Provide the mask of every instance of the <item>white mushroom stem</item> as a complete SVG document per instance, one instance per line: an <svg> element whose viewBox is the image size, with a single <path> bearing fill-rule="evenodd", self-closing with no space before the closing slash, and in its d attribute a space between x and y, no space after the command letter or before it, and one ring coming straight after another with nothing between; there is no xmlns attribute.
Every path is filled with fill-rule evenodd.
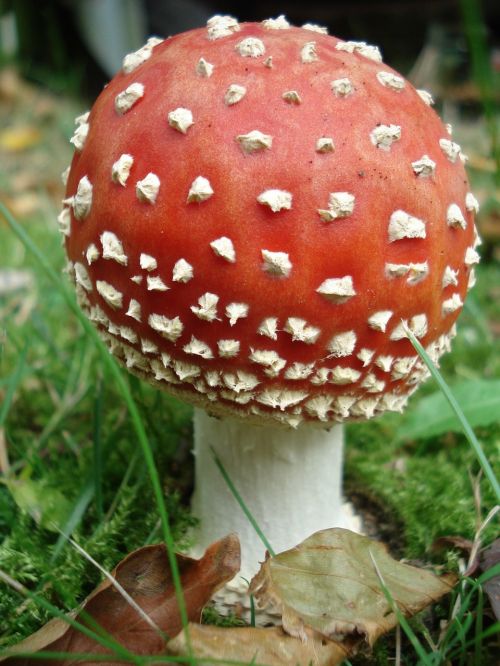
<svg viewBox="0 0 500 666"><path fill-rule="evenodd" d="M212 450L216 453L235 487L276 553L293 547L316 531L331 527L343 527L360 532L361 525L351 506L344 503L342 496L343 425L336 425L327 430L305 425L295 430L277 427L255 425L229 418L221 419L210 417L202 409L196 409L194 420L195 490L192 502L193 513L200 521L196 536L196 557L210 544L230 532L238 534L241 543L242 559L240 572L216 598L217 605L223 613L238 604L248 606L247 585L243 579L250 581L257 572L265 556L265 547L240 507L217 467Z"/></svg>

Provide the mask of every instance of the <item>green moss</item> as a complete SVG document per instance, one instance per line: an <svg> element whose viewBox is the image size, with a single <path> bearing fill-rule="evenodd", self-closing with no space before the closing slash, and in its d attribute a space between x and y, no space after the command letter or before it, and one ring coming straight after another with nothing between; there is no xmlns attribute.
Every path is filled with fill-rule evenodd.
<svg viewBox="0 0 500 666"><path fill-rule="evenodd" d="M458 534L471 539L477 528L476 512L469 470L474 476L479 472L478 464L467 442L462 436L449 435L430 441L403 445L395 440L396 430L391 431L381 424L355 424L348 429L347 477L351 488L360 488L383 501L393 515L395 523L404 525L403 541L406 557L422 557L436 538L442 535ZM500 427L495 425L482 430L482 443L491 463L498 467L498 442L500 438ZM483 503L483 519L494 502L494 498L488 482L483 479L480 484ZM395 422L393 417L387 421Z"/></svg>

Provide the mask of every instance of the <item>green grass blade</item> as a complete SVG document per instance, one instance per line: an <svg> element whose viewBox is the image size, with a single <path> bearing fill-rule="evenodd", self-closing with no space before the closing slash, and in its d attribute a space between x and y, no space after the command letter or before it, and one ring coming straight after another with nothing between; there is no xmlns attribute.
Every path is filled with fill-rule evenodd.
<svg viewBox="0 0 500 666"><path fill-rule="evenodd" d="M482 591L480 579L472 579L467 577L462 579L454 597L452 599L450 606L454 610L456 606L456 598L460 599L459 605L453 613L445 633L440 642L440 650L451 659L451 655L456 653L458 657L466 653L467 649L472 648L476 648L478 641L484 641L484 631L481 630L479 635L477 626L473 640L467 640L467 636L474 626L474 623L478 621L477 615L478 605L475 601L476 595L482 595ZM500 571L500 565L498 565L498 574ZM495 572L493 568L493 576Z"/></svg>
<svg viewBox="0 0 500 666"><path fill-rule="evenodd" d="M265 535L239 493L224 467L222 462L213 448L211 446L211 451L215 462L228 487L257 534L269 553L273 558L276 554Z"/></svg>
<svg viewBox="0 0 500 666"><path fill-rule="evenodd" d="M414 407L406 413L397 433L397 440L409 439L414 440L439 436L452 431L461 431L461 426L454 413L449 406L446 398L438 388L436 391L420 399ZM461 407L465 417L472 428L486 426L497 422L500 411L500 379L474 379L456 383L453 387L453 392L455 399Z"/></svg>
<svg viewBox="0 0 500 666"><path fill-rule="evenodd" d="M477 585L483 585L491 579L497 576L500 576L500 562L489 569L482 574L477 580Z"/></svg>
<svg viewBox="0 0 500 666"><path fill-rule="evenodd" d="M17 388L23 377L27 352L27 346L25 346L20 353L19 359L15 370L8 382L4 399L0 409L0 428L3 426L13 400Z"/></svg>
<svg viewBox="0 0 500 666"><path fill-rule="evenodd" d="M405 616L401 612L384 581L382 574L374 557L371 551L369 551L370 556L382 590L392 610L395 614L400 625L421 661L426 666L433 666L434 659L426 652L410 625Z"/></svg>
<svg viewBox="0 0 500 666"><path fill-rule="evenodd" d="M164 500L159 476L149 442L141 419L128 385L119 368L98 335L93 326L82 313L68 289L59 276L19 223L14 218L4 204L0 202L0 212L13 232L29 252L37 261L55 287L59 289L67 305L75 315L86 333L94 342L101 356L103 362L110 372L117 387L127 407L150 477L153 491L161 521L163 537L165 544L181 620L186 632L186 640L189 653L191 654L191 644L188 632L188 617L175 551L168 513Z"/></svg>
<svg viewBox="0 0 500 666"><path fill-rule="evenodd" d="M479 665L482 663L483 642L482 638L483 630L483 622L484 600L482 588L480 588L478 595L478 602L475 609L475 613L476 617L475 622L474 649L475 663Z"/></svg>
<svg viewBox="0 0 500 666"><path fill-rule="evenodd" d="M94 495L95 486L92 478L86 482L86 483L76 502L70 515L66 523L62 528L61 533L56 543L50 560L51 564L55 564L67 542L68 538L73 532L81 520L88 506Z"/></svg>
<svg viewBox="0 0 500 666"><path fill-rule="evenodd" d="M479 637L484 643L484 640L493 636L497 638L500 633L500 622L497 622L483 631ZM451 663L455 659L459 657L462 651L461 647L459 652L458 650L449 652L447 655ZM478 638L476 635L471 640L467 641L464 646L466 650L473 648Z"/></svg>
<svg viewBox="0 0 500 666"><path fill-rule="evenodd" d="M496 501L500 503L500 485L479 441L447 384L421 344L410 330L406 328L407 334L412 344L419 355L423 360L443 393L460 423L462 430L469 442L474 452L485 475L488 479L492 487L496 497Z"/></svg>
<svg viewBox="0 0 500 666"><path fill-rule="evenodd" d="M256 627L256 615L255 602L254 595L250 593L249 592L250 608L250 626L252 627ZM244 577L242 577L243 581L247 584L248 587L250 587L250 581Z"/></svg>
<svg viewBox="0 0 500 666"><path fill-rule="evenodd" d="M102 474L103 470L102 461L103 456L102 447L101 431L103 410L103 381L101 377L98 383L94 405L93 434L93 476L96 511L99 523L102 521L104 515L102 485Z"/></svg>

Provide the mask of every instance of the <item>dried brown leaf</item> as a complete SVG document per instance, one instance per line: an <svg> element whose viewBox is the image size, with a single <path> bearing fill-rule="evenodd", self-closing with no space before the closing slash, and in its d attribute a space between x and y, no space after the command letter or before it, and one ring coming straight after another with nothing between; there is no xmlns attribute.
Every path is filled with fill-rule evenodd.
<svg viewBox="0 0 500 666"><path fill-rule="evenodd" d="M198 658L230 660L269 666L336 666L349 656L348 650L335 642L320 638L313 632L307 631L307 641L288 635L281 627L259 628L248 627L227 629L211 626L189 625L189 634L194 655ZM167 644L170 654L177 656L189 656L184 631ZM198 661L199 666L213 666L213 661Z"/></svg>
<svg viewBox="0 0 500 666"><path fill-rule="evenodd" d="M459 535L447 535L436 538L430 547L433 552L440 552L444 550L449 550L454 549L459 550L466 555L470 555L471 552L474 545L473 541Z"/></svg>
<svg viewBox="0 0 500 666"><path fill-rule="evenodd" d="M87 614L108 634L133 653L140 655L156 655L164 652L168 636L175 636L181 630L182 625L165 546L161 544L138 549L121 561L112 573L118 582L162 632L156 631L107 579L97 587L72 617L92 628L83 616ZM202 610L213 594L239 570L240 560L239 541L235 535L231 535L211 545L199 561L182 555L177 556L188 617L190 621L199 621ZM61 620L54 620L13 648L19 652L49 651L79 653L106 654L107 650ZM67 666L70 661L10 657L4 661L4 665L28 666L38 664Z"/></svg>
<svg viewBox="0 0 500 666"><path fill-rule="evenodd" d="M267 559L258 575L253 579L250 590L261 605L271 604L282 613L284 629L293 636L305 639L309 627L320 636L335 640L366 641L370 646L380 636L396 626L397 618L386 598L373 562L375 561L386 586L401 612L410 617L448 593L455 581L452 576L438 578L433 573L398 562L391 557L383 544L344 529L336 528L317 532L293 549Z"/></svg>

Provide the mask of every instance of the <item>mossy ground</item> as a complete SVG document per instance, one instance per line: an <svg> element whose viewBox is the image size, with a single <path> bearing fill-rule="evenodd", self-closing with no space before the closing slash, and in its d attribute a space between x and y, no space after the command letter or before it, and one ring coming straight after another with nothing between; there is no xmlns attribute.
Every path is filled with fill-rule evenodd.
<svg viewBox="0 0 500 666"><path fill-rule="evenodd" d="M5 226L0 227L0 266L20 269L29 276L28 287L0 296L2 350L0 380L0 462L5 483L0 483L0 568L32 590L37 590L63 609L71 609L89 593L100 579L100 574L70 546L58 530L73 530L73 537L108 570L133 549L160 538L158 517L148 477L123 400L89 339L37 264ZM473 538L479 519L471 479L480 471L474 455L462 434L448 433L428 439L406 441L397 435L404 416L391 415L372 422L347 427L346 488L377 516L383 516L382 535L400 556L421 561L436 558L428 549L437 536L455 534ZM189 511L192 468L189 452L191 441L191 409L133 378L127 377L150 440L161 477L176 544L185 547L187 528L195 522ZM451 386L460 379L500 377L498 346L491 333L491 324L500 320L500 306L493 292L500 281L500 268L491 262L479 267L477 286L461 319L453 351L443 362L443 374ZM50 617L33 603L25 601L4 585L0 585L0 648L10 645L39 628ZM64 258L54 221L57 210L50 200L42 197L40 209L23 220L23 225L57 271L63 268ZM500 430L498 423L476 430L492 465L499 471ZM382 642L372 657L358 657L358 664L386 664L393 653L392 643ZM495 502L487 481L480 480L482 518ZM409 409L414 409L421 397L437 390L431 380L412 399ZM61 135L70 133L65 114L51 131ZM446 617L447 608L432 609L433 618ZM416 663L412 650L408 648L406 663ZM66 156L58 154L61 169L65 167ZM24 491L31 492L29 511ZM437 561L447 563L443 553ZM492 539L494 528L484 538Z"/></svg>

